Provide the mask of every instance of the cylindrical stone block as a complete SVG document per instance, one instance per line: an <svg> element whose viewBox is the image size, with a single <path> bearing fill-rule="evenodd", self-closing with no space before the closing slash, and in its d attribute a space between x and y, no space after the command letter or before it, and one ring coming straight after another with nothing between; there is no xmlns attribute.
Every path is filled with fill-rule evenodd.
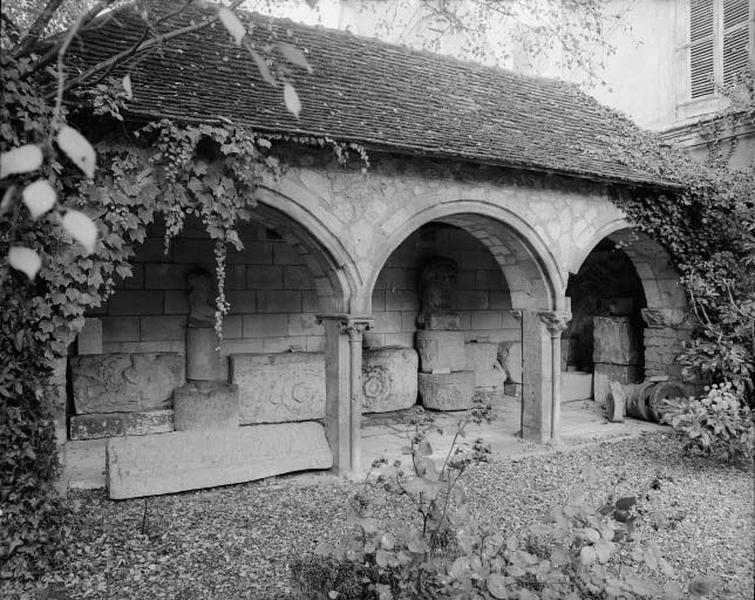
<svg viewBox="0 0 755 600"><path fill-rule="evenodd" d="M464 344L464 332L458 331L430 330L419 330L416 334L416 346L419 354L421 371L427 373L442 371L462 371L466 369L466 356Z"/></svg>
<svg viewBox="0 0 755 600"><path fill-rule="evenodd" d="M448 411L471 409L474 390L474 371L458 371L457 372L437 374L419 372L418 378L419 384L419 392L423 405L429 409Z"/></svg>
<svg viewBox="0 0 755 600"><path fill-rule="evenodd" d="M220 379L220 355L216 349L218 342L214 327L187 327L186 332L186 379L196 381L216 381Z"/></svg>
<svg viewBox="0 0 755 600"><path fill-rule="evenodd" d="M190 382L179 388L174 393L174 423L176 431L216 429L235 427L239 427L239 394L237 385L220 382L202 382Z"/></svg>
<svg viewBox="0 0 755 600"><path fill-rule="evenodd" d="M417 377L418 367L418 355L414 349L398 347L373 348L364 349L362 364L363 412L368 413L394 411L408 408L416 404L418 389Z"/></svg>

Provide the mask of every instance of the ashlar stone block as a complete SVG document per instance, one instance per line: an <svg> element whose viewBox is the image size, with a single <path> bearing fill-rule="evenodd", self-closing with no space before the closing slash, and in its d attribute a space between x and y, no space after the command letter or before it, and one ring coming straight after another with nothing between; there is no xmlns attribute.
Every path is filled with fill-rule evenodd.
<svg viewBox="0 0 755 600"><path fill-rule="evenodd" d="M436 374L420 372L418 376L419 384L419 393L425 408L444 411L465 410L471 408L474 390L474 372L465 370L449 373Z"/></svg>
<svg viewBox="0 0 755 600"><path fill-rule="evenodd" d="M464 344L464 332L460 331L426 330L419 330L416 334L416 346L419 354L421 371L427 373L442 371L462 371L466 369L467 362Z"/></svg>
<svg viewBox="0 0 755 600"><path fill-rule="evenodd" d="M367 413L384 412L405 409L414 405L417 401L418 387L417 375L418 371L418 355L414 349L401 347L388 347L384 348L367 348L363 350L362 362L363 412Z"/></svg>
<svg viewBox="0 0 755 600"><path fill-rule="evenodd" d="M234 354L230 356L230 370L231 382L239 386L240 423L245 424L302 421L325 418L325 362L324 353L316 352L285 352L269 354Z"/></svg>
<svg viewBox="0 0 755 600"><path fill-rule="evenodd" d="M237 385L220 382L189 382L176 390L174 394L174 422L176 431L215 429L239 426L239 391Z"/></svg>
<svg viewBox="0 0 755 600"><path fill-rule="evenodd" d="M169 409L159 410L134 412L128 413L108 413L77 415L70 418L70 440L86 440L129 435L139 436L172 432L174 428L173 417L173 410Z"/></svg>
<svg viewBox="0 0 755 600"><path fill-rule="evenodd" d="M184 383L184 357L177 353L149 353L119 353L81 356L70 358L74 405L76 414L106 413L113 412L132 412L168 408L172 407L172 398L174 390Z"/></svg>
<svg viewBox="0 0 755 600"><path fill-rule="evenodd" d="M106 455L107 485L111 499L123 499L164 494L245 482L294 471L332 468L333 459L322 424L313 422L249 426L232 429L175 432L157 436L112 438L107 442Z"/></svg>

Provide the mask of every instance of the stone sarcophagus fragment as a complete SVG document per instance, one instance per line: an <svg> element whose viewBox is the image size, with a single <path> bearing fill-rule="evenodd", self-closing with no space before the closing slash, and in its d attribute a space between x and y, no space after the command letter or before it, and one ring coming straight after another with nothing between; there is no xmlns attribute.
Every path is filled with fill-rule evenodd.
<svg viewBox="0 0 755 600"><path fill-rule="evenodd" d="M309 420L325 418L325 362L324 353L295 352L295 353L260 354L234 354L230 356L231 382L239 387L239 415L241 424L271 423Z"/></svg>
<svg viewBox="0 0 755 600"><path fill-rule="evenodd" d="M399 347L385 347L373 349L365 349L363 353L362 378L363 396L363 412L367 413L392 411L409 408L416 403L418 390L417 374L418 368L418 357L415 349Z"/></svg>
<svg viewBox="0 0 755 600"><path fill-rule="evenodd" d="M115 353L72 357L70 363L74 406L76 414L82 414L145 411L172 408L173 391L183 384L185 364L184 357L177 353Z"/></svg>
<svg viewBox="0 0 755 600"><path fill-rule="evenodd" d="M474 371L455 371L457 372L435 374L431 373L419 373L419 390L424 406L429 409L446 411L465 410L471 408L473 403L474 383L475 376Z"/></svg>

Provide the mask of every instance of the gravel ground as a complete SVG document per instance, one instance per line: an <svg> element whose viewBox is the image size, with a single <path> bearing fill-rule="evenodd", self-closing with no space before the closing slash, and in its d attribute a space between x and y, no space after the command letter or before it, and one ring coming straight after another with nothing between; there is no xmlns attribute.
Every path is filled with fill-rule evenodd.
<svg viewBox="0 0 755 600"><path fill-rule="evenodd" d="M320 541L335 540L343 533L347 499L356 486L348 483L302 484L288 477L275 480L149 499L113 502L102 491L73 493L70 497L74 530L68 559L54 573L24 592L0 589L0 597L62 598L286 598L290 592L287 562L314 548ZM596 504L608 491L633 495L648 490L655 479L661 488L653 491L653 506L664 510L670 522L657 533L641 525L638 534L650 533L677 573L675 579L685 583L697 575L713 575L720 582L712 598L753 599L753 542L755 534L752 468L736 468L706 458L682 456L678 440L665 434L655 434L618 442L568 448L561 452L474 466L464 477L473 516L511 534L541 520L551 506L565 501L569 487L578 481L584 467L592 465L598 477L592 489ZM372 491L377 506L376 517L393 522L417 520L407 500Z"/></svg>

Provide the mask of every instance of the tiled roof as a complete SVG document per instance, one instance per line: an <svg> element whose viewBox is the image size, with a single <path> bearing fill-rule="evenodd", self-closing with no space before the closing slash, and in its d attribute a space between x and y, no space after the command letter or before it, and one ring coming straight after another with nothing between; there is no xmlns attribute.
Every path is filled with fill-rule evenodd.
<svg viewBox="0 0 755 600"><path fill-rule="evenodd" d="M337 140L357 142L371 148L572 175L594 179L643 184L664 184L653 175L617 160L607 146L615 120L606 118L607 109L573 86L559 81L521 75L322 28L311 27L239 12L246 24L254 23L253 36L260 48L272 39L290 43L305 52L314 72L310 74L300 67L292 67L293 82L303 105L299 120L285 109L281 87L274 88L263 80L249 53L236 45L220 22L168 41L158 50L141 55L131 70L134 98L128 107L131 117L159 117L206 122L228 119L259 131L326 136ZM111 13L100 26L85 31L70 49L70 63L80 69L128 48L143 35L144 21L129 7ZM163 32L203 18L202 9L192 8L158 26ZM286 63L279 54L275 60Z"/></svg>

